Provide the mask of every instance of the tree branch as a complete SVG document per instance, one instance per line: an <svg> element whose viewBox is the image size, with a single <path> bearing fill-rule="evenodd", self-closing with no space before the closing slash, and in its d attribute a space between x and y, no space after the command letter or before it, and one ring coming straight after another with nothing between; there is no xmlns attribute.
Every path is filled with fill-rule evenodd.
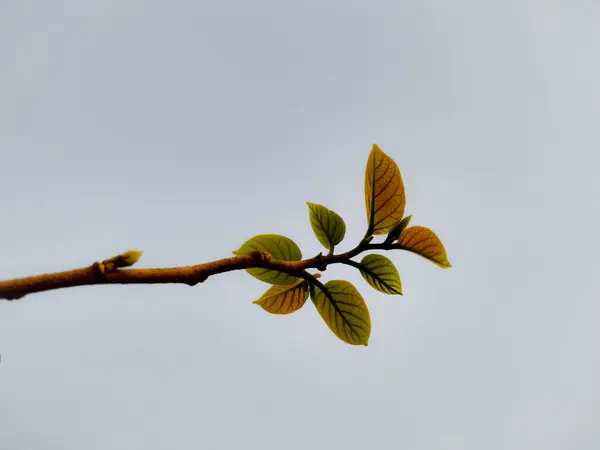
<svg viewBox="0 0 600 450"><path fill-rule="evenodd" d="M309 280L315 277L305 271L309 269L326 270L328 264L343 263L364 251L380 249L387 250L399 247L392 244L372 244L363 241L355 248L345 253L337 255L318 255L312 258L294 262L275 260L267 253L256 251L244 256L238 256L191 266L169 268L121 269L107 261L94 263L87 267L71 270L0 281L0 299L9 300L18 300L29 294L77 286L115 284L157 284L178 283L192 286L205 281L209 276L232 271L253 268L263 268L283 272L289 275Z"/></svg>

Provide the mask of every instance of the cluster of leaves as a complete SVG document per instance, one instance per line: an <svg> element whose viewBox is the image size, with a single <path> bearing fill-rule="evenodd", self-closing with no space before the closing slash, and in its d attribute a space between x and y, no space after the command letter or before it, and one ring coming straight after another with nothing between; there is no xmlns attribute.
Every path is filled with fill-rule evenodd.
<svg viewBox="0 0 600 450"><path fill-rule="evenodd" d="M368 227L364 238L355 248L341 255L334 255L335 247L343 241L346 231L346 226L341 216L324 206L308 202L310 224L318 240L328 251L327 256L319 255L320 266L310 266L324 270L327 264L341 263L355 267L370 286L380 292L391 295L402 295L402 287L398 271L390 259L380 254L367 254L359 263L351 258L365 251L375 249L391 250L398 249L410 251L426 258L443 268L451 267L440 239L428 228L417 226L409 227L411 216L404 216L405 204L405 190L397 163L374 144L366 166L365 183L365 198ZM344 280L330 280L323 284L318 279L320 275L303 272L300 277L277 271L260 268L245 269L254 277L273 286L254 302L271 314L289 314L301 308L309 297L332 332L342 340L352 345L368 345L371 328L370 315L365 301L354 285ZM301 261L302 253L297 244L287 237L275 234L261 234L247 240L234 254L240 256L256 251L266 252L274 259L285 261ZM384 241L378 245L371 243L375 235L387 235Z"/></svg>

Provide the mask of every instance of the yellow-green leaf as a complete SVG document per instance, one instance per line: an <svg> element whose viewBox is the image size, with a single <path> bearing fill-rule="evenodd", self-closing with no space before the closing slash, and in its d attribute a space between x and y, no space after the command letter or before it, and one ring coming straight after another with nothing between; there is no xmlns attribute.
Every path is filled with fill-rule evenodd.
<svg viewBox="0 0 600 450"><path fill-rule="evenodd" d="M396 163L375 144L374 144L368 160L365 176L365 196L368 224L370 233L374 235L381 235L389 233L399 224L403 217L405 206L405 191L399 168Z"/></svg>
<svg viewBox="0 0 600 450"><path fill-rule="evenodd" d="M426 258L443 268L450 268L451 264L448 260L445 248L435 233L430 229L420 226L414 226L405 229L400 236L398 242L401 248L410 251Z"/></svg>
<svg viewBox="0 0 600 450"><path fill-rule="evenodd" d="M383 293L393 295L402 295L402 290L400 277L397 269L391 260L384 256L376 254L369 254L362 259L360 263L360 272L364 279L375 289Z"/></svg>
<svg viewBox="0 0 600 450"><path fill-rule="evenodd" d="M324 285L325 291L314 285L313 294L311 298L321 316L332 332L342 340L353 345L368 345L371 328L370 315L364 300L356 288L349 281L339 280L331 280Z"/></svg>
<svg viewBox="0 0 600 450"><path fill-rule="evenodd" d="M308 298L308 283L302 279L291 285L275 285L270 288L258 299L253 302L272 314L289 314L296 311L302 307Z"/></svg>
<svg viewBox="0 0 600 450"><path fill-rule="evenodd" d="M248 240L237 250L232 253L237 256L242 256L258 250L270 254L273 259L285 261L298 261L302 259L302 254L297 244L292 240L284 236L273 234L263 234L252 237ZM260 268L251 268L246 270L249 274L262 281L270 284L281 285L290 285L297 282L299 278L277 271Z"/></svg>
<svg viewBox="0 0 600 450"><path fill-rule="evenodd" d="M346 227L342 218L335 212L322 205L307 202L309 209L309 215L311 227L318 240L325 248L329 250L342 241L346 232Z"/></svg>

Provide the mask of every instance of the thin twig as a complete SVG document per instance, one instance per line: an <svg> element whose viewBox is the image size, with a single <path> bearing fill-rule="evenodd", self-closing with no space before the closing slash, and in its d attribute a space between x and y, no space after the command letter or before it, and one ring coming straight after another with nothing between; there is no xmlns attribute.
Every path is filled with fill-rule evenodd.
<svg viewBox="0 0 600 450"><path fill-rule="evenodd" d="M307 269L325 270L329 264L344 263L364 251L377 249L388 250L399 247L393 245L380 243L372 244L363 241L355 248L347 252L337 255L332 254L324 255L320 254L312 258L292 262L271 259L269 254L257 251L244 256L237 256L191 266L169 268L123 269L106 266L102 263L96 262L87 267L71 270L0 281L0 299L9 300L15 300L20 299L29 294L71 287L89 285L122 284L157 284L178 283L192 286L205 281L209 276L232 271L253 268L263 268L283 272L289 275L307 279Z"/></svg>

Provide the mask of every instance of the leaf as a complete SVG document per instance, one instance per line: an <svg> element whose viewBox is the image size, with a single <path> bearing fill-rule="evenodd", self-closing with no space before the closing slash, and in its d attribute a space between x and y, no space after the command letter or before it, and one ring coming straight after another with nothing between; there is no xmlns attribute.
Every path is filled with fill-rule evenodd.
<svg viewBox="0 0 600 450"><path fill-rule="evenodd" d="M405 191L399 168L396 163L374 143L367 164L365 178L365 194L366 208L370 234L377 235L387 234L397 226L403 217L405 206Z"/></svg>
<svg viewBox="0 0 600 450"><path fill-rule="evenodd" d="M298 310L304 305L308 297L308 283L304 280L299 280L292 285L275 285L270 288L258 299L252 302L262 307L266 311L273 314L289 314Z"/></svg>
<svg viewBox="0 0 600 450"><path fill-rule="evenodd" d="M358 291L350 282L342 280L331 280L324 285L325 291L321 290L318 286L314 286L311 298L321 316L332 332L343 341L353 345L368 345L371 328L370 317L366 303Z"/></svg>
<svg viewBox="0 0 600 450"><path fill-rule="evenodd" d="M237 250L232 252L235 256L241 256L246 255L254 251L262 251L271 255L273 259L285 261L300 261L303 255L295 242L287 237L275 234L263 234L252 237L248 240ZM297 282L298 278L281 272L262 268L251 268L246 270L249 274L262 281L270 284L281 285L290 285Z"/></svg>
<svg viewBox="0 0 600 450"><path fill-rule="evenodd" d="M400 248L413 252L430 260L442 268L448 268L452 267L448 260L445 248L439 239L433 231L427 228L419 226L413 226L404 230L398 241Z"/></svg>
<svg viewBox="0 0 600 450"><path fill-rule="evenodd" d="M411 215L404 217L400 223L389 233L385 240L386 244L392 242L398 238L402 232L407 227L410 222L412 215Z"/></svg>
<svg viewBox="0 0 600 450"><path fill-rule="evenodd" d="M376 254L369 254L362 259L360 263L360 272L364 279L376 290L386 294L395 295L402 295L402 290L400 277L398 271L391 260L384 256Z"/></svg>
<svg viewBox="0 0 600 450"><path fill-rule="evenodd" d="M309 209L309 215L311 227L315 235L319 241L325 248L329 250L342 241L345 236L346 228L344 221L338 214L322 205L307 202Z"/></svg>

